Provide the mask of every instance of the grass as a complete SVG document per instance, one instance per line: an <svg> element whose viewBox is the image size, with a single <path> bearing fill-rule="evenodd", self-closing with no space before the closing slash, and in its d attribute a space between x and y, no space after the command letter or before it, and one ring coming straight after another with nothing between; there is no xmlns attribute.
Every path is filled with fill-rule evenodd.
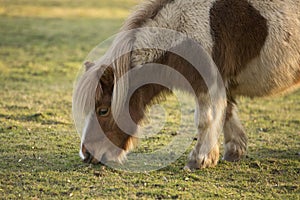
<svg viewBox="0 0 300 200"><path fill-rule="evenodd" d="M175 162L161 170L145 173L134 173L119 171L100 165L94 166L83 164L78 157L80 139L75 131L71 116L71 101L73 82L84 58L93 47L111 35L117 32L129 10L137 2L133 0L88 0L46 0L0 0L0 139L0 199L111 199L127 198L132 199L189 199L196 198L225 199L300 199L300 193L300 147L300 110L300 91L287 96L269 99L252 99L242 98L238 100L240 104L240 115L249 137L249 151L246 159L236 163L220 162L216 168L200 170L190 173L183 171L187 152ZM169 141L169 134L176 132L178 103L172 97L169 102L164 104L168 112L172 114L168 119L167 126L157 135L142 142L138 151L142 152ZM97 13L103 11L104 15Z"/></svg>

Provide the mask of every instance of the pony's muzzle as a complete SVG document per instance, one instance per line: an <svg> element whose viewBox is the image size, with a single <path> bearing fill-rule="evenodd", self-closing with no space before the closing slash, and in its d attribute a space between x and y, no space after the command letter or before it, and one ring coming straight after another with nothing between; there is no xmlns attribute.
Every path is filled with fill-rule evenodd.
<svg viewBox="0 0 300 200"><path fill-rule="evenodd" d="M80 152L82 156L83 162L88 163L94 164L98 164L100 161L95 158L94 157L87 149L84 145L82 145L81 152Z"/></svg>

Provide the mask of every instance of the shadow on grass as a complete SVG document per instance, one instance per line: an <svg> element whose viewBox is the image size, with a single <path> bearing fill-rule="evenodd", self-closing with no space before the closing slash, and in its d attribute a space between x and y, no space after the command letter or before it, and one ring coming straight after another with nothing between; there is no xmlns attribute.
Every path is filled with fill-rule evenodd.
<svg viewBox="0 0 300 200"><path fill-rule="evenodd" d="M10 153L6 154L3 152L4 157L1 158L2 163L1 164L3 168L9 171L14 171L14 169L18 171L44 171L51 170L64 172L71 171L75 171L81 168L84 168L89 166L95 169L100 169L104 164L90 165L82 162L78 154L77 150L70 150L62 148L60 153L57 149L54 153L45 153L37 151L30 151L30 149L23 148L21 149L27 151L25 155L17 152ZM233 163L221 160L220 161L216 168L229 168L240 165L243 166L247 166L250 168L254 168L259 169L263 166L271 165L270 167L275 165L282 166L289 164L290 165L294 165L299 164L300 158L299 154L297 153L298 149L290 149L289 151L268 149L259 150L255 154L253 152L245 157L245 158L238 162L233 162ZM184 155L174 162L169 165L157 170L163 172L181 172L183 169L188 158Z"/></svg>
<svg viewBox="0 0 300 200"><path fill-rule="evenodd" d="M282 159L288 159L298 161L300 161L300 149L294 148L290 148L286 150L276 149L269 148L267 147L262 147L264 148L255 149L250 152L248 152L247 158L253 160L260 160L265 161L263 160Z"/></svg>

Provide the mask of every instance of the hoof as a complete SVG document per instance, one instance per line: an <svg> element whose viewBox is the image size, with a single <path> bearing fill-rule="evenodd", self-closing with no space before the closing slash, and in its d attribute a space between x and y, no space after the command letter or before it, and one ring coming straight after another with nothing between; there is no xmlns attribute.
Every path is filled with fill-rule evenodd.
<svg viewBox="0 0 300 200"><path fill-rule="evenodd" d="M203 154L197 155L197 154L194 149L191 153L190 159L186 166L185 165L184 170L188 171L192 171L196 169L200 169L214 167L217 165L219 158L219 148L217 144L208 154Z"/></svg>
<svg viewBox="0 0 300 200"><path fill-rule="evenodd" d="M225 152L223 157L223 161L224 160L232 162L235 162L240 160L245 156L247 148L246 143L242 142L243 143L239 143L234 141L231 141L225 144Z"/></svg>

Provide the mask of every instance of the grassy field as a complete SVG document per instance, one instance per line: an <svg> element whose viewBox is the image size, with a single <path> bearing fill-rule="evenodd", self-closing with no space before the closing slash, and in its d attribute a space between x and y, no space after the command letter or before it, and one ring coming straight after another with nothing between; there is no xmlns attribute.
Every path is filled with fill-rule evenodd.
<svg viewBox="0 0 300 200"><path fill-rule="evenodd" d="M109 36L117 32L130 8L138 2L134 0L16 0L0 0L0 169L0 199L120 199L190 199L195 198L228 199L300 199L300 90L288 96L271 99L252 99L242 98L238 100L240 104L240 115L249 137L249 151L246 159L236 163L220 162L216 168L201 170L189 173L182 170L186 161L186 154L172 164L160 170L147 173L134 173L118 171L101 165L93 166L82 163L78 155L80 140L72 122L71 113L71 102L73 82L84 59L90 50ZM176 121L171 115L167 126L153 138L141 143L140 151L154 145L161 145L172 132L176 131ZM171 103L165 104L172 111L178 108L177 103L172 99Z"/></svg>

